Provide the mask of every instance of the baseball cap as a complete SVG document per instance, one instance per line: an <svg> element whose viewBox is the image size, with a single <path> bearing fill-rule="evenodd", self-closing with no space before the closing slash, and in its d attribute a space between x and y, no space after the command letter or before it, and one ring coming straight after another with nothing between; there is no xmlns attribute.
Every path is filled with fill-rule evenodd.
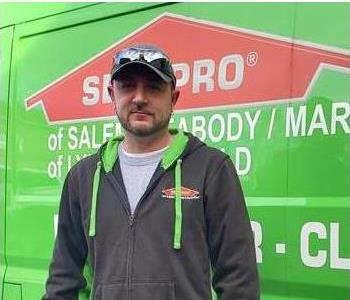
<svg viewBox="0 0 350 300"><path fill-rule="evenodd" d="M165 82L172 83L173 87L177 86L176 85L176 77L175 77L171 62L167 54L163 50L158 47L154 45L146 44L139 44L124 49L116 53L113 59L113 64L111 72L111 81L113 81L123 69L124 71L127 66L136 65L143 65L149 68L162 78Z"/></svg>

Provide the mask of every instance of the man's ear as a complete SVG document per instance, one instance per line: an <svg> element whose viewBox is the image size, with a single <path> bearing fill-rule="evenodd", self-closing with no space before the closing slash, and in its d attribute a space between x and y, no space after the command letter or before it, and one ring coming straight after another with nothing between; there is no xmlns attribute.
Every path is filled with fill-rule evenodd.
<svg viewBox="0 0 350 300"><path fill-rule="evenodd" d="M111 83L107 86L108 92L108 93L112 101L115 113L117 111L116 106L115 95L113 85L113 83Z"/></svg>
<svg viewBox="0 0 350 300"><path fill-rule="evenodd" d="M113 102L114 102L115 99L114 94L113 86L112 84L114 83L110 83L107 87L108 91L108 93Z"/></svg>
<svg viewBox="0 0 350 300"><path fill-rule="evenodd" d="M180 90L176 88L175 88L172 94L172 108L174 108L178 100L180 94Z"/></svg>

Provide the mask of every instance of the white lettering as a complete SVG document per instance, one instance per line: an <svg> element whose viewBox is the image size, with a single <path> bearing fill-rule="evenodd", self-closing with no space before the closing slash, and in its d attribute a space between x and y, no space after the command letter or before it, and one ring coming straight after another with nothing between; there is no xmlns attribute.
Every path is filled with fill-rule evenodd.
<svg viewBox="0 0 350 300"><path fill-rule="evenodd" d="M243 176L248 174L251 168L251 162L252 162L250 150L246 147L236 147L235 154L235 165L237 170L237 174L240 176Z"/></svg>
<svg viewBox="0 0 350 300"><path fill-rule="evenodd" d="M233 54L232 55L228 55L222 58L219 65L218 78L218 82L219 86L222 90L226 90L235 89L241 86L242 82L243 82L244 66L244 61L241 55ZM235 69L235 75L233 79L231 80L227 80L227 69L229 65L233 65Z"/></svg>
<svg viewBox="0 0 350 300"><path fill-rule="evenodd" d="M254 118L252 119L250 114L248 110L247 112L246 110L245 115L248 122L249 128L249 135L251 140L253 140L255 136L255 127L259 118L261 111L259 110L257 110L254 115Z"/></svg>
<svg viewBox="0 0 350 300"><path fill-rule="evenodd" d="M87 148L91 148L91 145L89 135L88 129L86 125L85 124L82 128L79 143L79 149L82 149L83 146L86 146Z"/></svg>
<svg viewBox="0 0 350 300"><path fill-rule="evenodd" d="M85 96L83 96L82 101L84 105L89 106L97 104L100 96L99 89L99 88L95 86L98 85L100 81L98 76L92 76L85 78L83 84L83 90L84 94L88 94Z"/></svg>
<svg viewBox="0 0 350 300"><path fill-rule="evenodd" d="M193 116L192 123L192 133L196 136L202 141L204 141L206 138L206 132L205 127L206 119L202 116L198 115L200 116Z"/></svg>
<svg viewBox="0 0 350 300"><path fill-rule="evenodd" d="M178 128L184 131L188 131L187 125L186 123L186 119L183 117L181 117L179 123Z"/></svg>
<svg viewBox="0 0 350 300"><path fill-rule="evenodd" d="M255 221L251 221L251 227L253 231L254 237L255 248L256 256L257 263L262 263L262 251L260 247L262 244L262 227L260 223Z"/></svg>
<svg viewBox="0 0 350 300"><path fill-rule="evenodd" d="M332 111L331 130L331 134L336 134L337 123L339 123L342 127L345 133L349 134L350 132L349 117L350 119L350 103L348 102L337 102L332 104ZM343 114L338 113L339 110L344 110Z"/></svg>
<svg viewBox="0 0 350 300"><path fill-rule="evenodd" d="M69 139L68 144L68 148L71 150L77 149L78 145L78 139L76 135L78 130L77 127L73 126L70 126L68 130L68 137Z"/></svg>
<svg viewBox="0 0 350 300"><path fill-rule="evenodd" d="M317 104L313 113L312 119L310 125L307 135L310 136L312 135L314 130L317 129L321 129L323 134L326 135L328 135L328 131L324 114L323 109L321 104Z"/></svg>
<svg viewBox="0 0 350 300"><path fill-rule="evenodd" d="M199 60L194 62L193 71L193 87L192 89L193 93L199 93L200 91L200 85L203 84L205 85L205 90L208 91L213 91L214 89L214 79L212 78L214 74L215 70L215 64L214 60L210 59L202 59L204 60Z"/></svg>
<svg viewBox="0 0 350 300"><path fill-rule="evenodd" d="M221 114L215 114L210 117L208 125L208 135L212 142L218 142L222 140L224 136L225 132L225 121ZM214 134L214 130L215 128L217 132L218 130L218 134L216 137Z"/></svg>
<svg viewBox="0 0 350 300"><path fill-rule="evenodd" d="M300 248L301 258L303 262L306 266L317 268L325 265L327 257L327 252L324 250L319 250L315 256L310 254L310 246L309 241L311 233L316 233L319 239L326 239L327 237L326 227L322 223L318 222L309 222L304 224L301 231L300 242Z"/></svg>
<svg viewBox="0 0 350 300"><path fill-rule="evenodd" d="M104 74L103 77L103 94L102 103L112 103L112 99L110 97L108 92L108 88L107 88L110 83L111 75L109 74Z"/></svg>
<svg viewBox="0 0 350 300"><path fill-rule="evenodd" d="M330 267L332 268L339 269L343 269L350 270L350 258L343 258L339 257L339 247L340 243L339 238L339 223L331 223L330 226Z"/></svg>
<svg viewBox="0 0 350 300"><path fill-rule="evenodd" d="M238 141L241 136L243 129L243 121L241 115L238 113L234 112L228 114L227 137L227 141ZM238 124L234 127L232 123L235 120L237 123ZM235 132L234 134L232 133Z"/></svg>
<svg viewBox="0 0 350 300"><path fill-rule="evenodd" d="M190 76L190 68L188 64L184 63L180 63L178 64L174 64L173 66L174 72L176 76L177 80L177 87L180 87L185 85L188 83ZM180 74L182 75L177 75Z"/></svg>
<svg viewBox="0 0 350 300"><path fill-rule="evenodd" d="M115 124L111 123L107 123L103 125L103 143L107 141L108 139L113 137L114 136L114 132L111 132L110 129L113 129L115 126Z"/></svg>
<svg viewBox="0 0 350 300"><path fill-rule="evenodd" d="M291 136L291 130L292 132L292 136L297 136L300 134L301 136L305 136L306 128L306 106L304 105L299 107L297 118L295 119L294 111L294 107L287 107L286 116L286 136L289 137Z"/></svg>

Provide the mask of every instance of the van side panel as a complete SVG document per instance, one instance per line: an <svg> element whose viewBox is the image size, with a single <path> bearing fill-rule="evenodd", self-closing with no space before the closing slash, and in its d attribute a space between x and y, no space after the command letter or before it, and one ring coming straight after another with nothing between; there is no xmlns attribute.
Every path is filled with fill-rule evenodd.
<svg viewBox="0 0 350 300"><path fill-rule="evenodd" d="M3 282L6 269L5 248L5 224L6 216L5 212L6 202L6 194L7 150L7 136L8 118L9 80L13 34L14 27L7 27L9 28L0 29L0 297L3 292Z"/></svg>
<svg viewBox="0 0 350 300"><path fill-rule="evenodd" d="M292 300L317 299L350 300L350 104L350 4L318 3L296 3L293 39L313 42L333 46L335 52L347 53L347 67L344 68L329 64L324 64L319 67L319 72L310 85L307 101L289 104L288 109L289 116L285 121L291 125L300 116L301 124L288 131L288 148L287 159L288 163L287 186L288 196L286 205L287 259L286 265L288 293ZM293 68L295 73L301 66L295 50L293 53ZM298 75L292 77L292 91L298 87Z"/></svg>
<svg viewBox="0 0 350 300"><path fill-rule="evenodd" d="M208 144L226 152L235 163L244 190L255 237L263 300L350 300L350 88L350 3L182 3L105 3L15 25L11 70L10 91L0 89L1 127L8 123L8 143L0 143L0 163L1 193L5 190L4 177L6 173L6 252L7 269L5 277L7 295L22 295L23 300L39 299L43 291L54 242L60 193L67 170L84 156L94 152L107 138L120 133L121 127L114 115L101 115L109 101L106 93L111 57L104 56L110 50L145 37L151 41L157 42L176 58L175 63L182 66L183 84L178 105L194 104L191 108L181 109L177 106L171 125L192 132ZM0 244L4 247L4 196L0 194ZM9 58L13 31L6 29L5 47ZM238 86L231 90L230 82L241 74ZM201 71L214 73L208 80L201 79ZM1 77L8 83L8 61ZM99 112L93 117L82 116L82 111ZM225 96L229 93L228 105L217 105ZM4 250L0 248L0 262L4 263ZM306 90L294 97L301 85ZM72 103L83 110L68 109ZM282 96L273 97L275 90L281 91ZM99 62L99 57L107 57L106 61ZM6 134L1 136L1 141L6 141Z"/></svg>

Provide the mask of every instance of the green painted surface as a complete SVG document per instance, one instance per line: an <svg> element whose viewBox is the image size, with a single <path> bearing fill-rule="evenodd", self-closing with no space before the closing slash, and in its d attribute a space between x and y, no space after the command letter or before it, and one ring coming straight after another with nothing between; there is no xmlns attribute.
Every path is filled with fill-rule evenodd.
<svg viewBox="0 0 350 300"><path fill-rule="evenodd" d="M13 32L13 27L9 27L5 29L0 29L0 101L0 296L2 295L3 289L3 280L5 273L6 266L5 253L5 207L6 175L6 163L7 127L8 97L9 77L11 57L11 52Z"/></svg>
<svg viewBox="0 0 350 300"><path fill-rule="evenodd" d="M3 27L16 24L32 21L41 18L43 18L73 10L88 6L94 5L94 3L46 3L40 2L24 3L2 2L0 5L0 27Z"/></svg>
<svg viewBox="0 0 350 300"><path fill-rule="evenodd" d="M22 298L22 296L21 285L17 284L4 283L4 290L3 299L10 300L21 300Z"/></svg>
<svg viewBox="0 0 350 300"><path fill-rule="evenodd" d="M7 184L6 254L9 267L5 277L7 282L22 283L24 300L38 299L42 293L54 239L54 216L58 210L58 201L64 177L69 168L68 159L75 163L82 155L94 152L103 139L102 135L103 127L112 133L121 131L118 124L114 127L114 120L48 125L40 105L27 112L24 107L24 99L62 76L161 14L167 12L238 27L350 51L349 13L350 5L346 3L184 3L163 5L152 3L106 3L30 22L16 25L11 76ZM348 73L325 69L315 82L305 102L286 102L270 105L236 107L232 109L196 110L177 113L171 126L193 131L193 117L202 116L206 119L205 139L208 144L222 149L229 154L239 170L247 164L245 156L236 158L238 147L248 149L251 156L251 166L248 174L240 175L254 229L259 243L258 252L259 268L262 280L262 300L304 300L319 299L344 300L350 297L349 267L350 255L350 135L338 124L333 135L316 128L308 135L287 136L286 114L292 109L296 114L306 108L305 123L307 134L315 109L321 106L330 133L333 104L350 102L350 78ZM242 115L260 113L253 139L245 119L241 138L235 142L229 142L224 138L214 142L209 133L216 136L223 130L216 122L209 130L209 120L218 113L226 120L232 110ZM75 126L81 137L85 133L94 140L72 150L67 145L70 140L66 132ZM50 151L47 146L49 135L58 133L61 127L64 134L62 150ZM61 156L66 159L59 176L52 178L48 175L48 164ZM275 124L271 139L266 138L272 111L276 112ZM276 243L285 244L285 253L276 253ZM2 113L2 123L7 121Z"/></svg>

